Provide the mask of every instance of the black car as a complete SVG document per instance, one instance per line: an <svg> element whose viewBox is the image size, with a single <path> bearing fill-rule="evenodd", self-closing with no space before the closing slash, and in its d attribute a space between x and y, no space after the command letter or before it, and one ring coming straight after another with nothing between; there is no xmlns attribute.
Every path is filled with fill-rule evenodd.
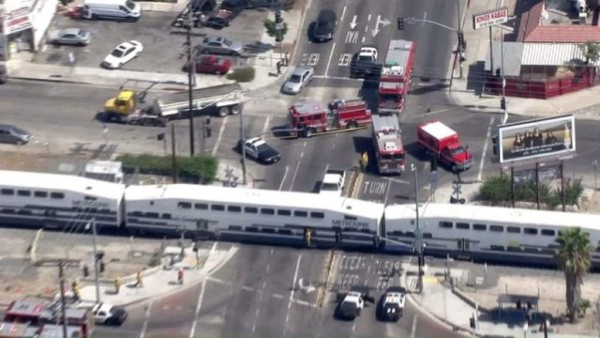
<svg viewBox="0 0 600 338"><path fill-rule="evenodd" d="M243 146L245 151L246 156L248 156L263 164L271 164L279 162L281 156L279 152L272 147L259 137L249 138L244 143L241 139L238 143L238 149L241 153Z"/></svg>
<svg viewBox="0 0 600 338"><path fill-rule="evenodd" d="M231 22L228 18L225 18L213 16L208 19L204 24L204 26L215 29L219 30L224 28L230 26Z"/></svg>
<svg viewBox="0 0 600 338"><path fill-rule="evenodd" d="M125 321L128 315L128 314L125 309L118 307L116 307L112 309L112 317L111 315L109 322L108 320L108 324L118 326L122 325Z"/></svg>
<svg viewBox="0 0 600 338"><path fill-rule="evenodd" d="M335 29L337 25L337 18L336 14L333 10L329 9L325 9L320 12L318 17L315 23L313 33L313 37L314 41L322 42L332 40L335 33Z"/></svg>
<svg viewBox="0 0 600 338"><path fill-rule="evenodd" d="M21 145L25 144L29 142L31 138L31 134L24 130L12 125L0 124L0 143L7 143Z"/></svg>

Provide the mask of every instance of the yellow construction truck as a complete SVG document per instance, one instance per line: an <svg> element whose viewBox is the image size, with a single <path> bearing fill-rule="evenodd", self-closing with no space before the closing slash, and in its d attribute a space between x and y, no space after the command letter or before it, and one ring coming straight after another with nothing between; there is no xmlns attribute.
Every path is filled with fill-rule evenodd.
<svg viewBox="0 0 600 338"><path fill-rule="evenodd" d="M116 122L137 125L147 125L164 126L170 120L189 117L190 112L189 105L189 91L184 91L167 94L157 97L151 104L141 108L139 97L147 92L138 93L133 89L121 89L117 96L106 101L104 108L104 120L108 122ZM239 84L235 83L192 90L192 114L196 115L215 116L237 115L241 112L242 104L242 89Z"/></svg>

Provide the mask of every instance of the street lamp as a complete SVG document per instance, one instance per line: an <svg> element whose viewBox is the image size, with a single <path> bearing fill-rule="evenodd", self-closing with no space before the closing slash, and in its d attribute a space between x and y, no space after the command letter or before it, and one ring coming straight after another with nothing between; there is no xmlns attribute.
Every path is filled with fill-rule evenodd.
<svg viewBox="0 0 600 338"><path fill-rule="evenodd" d="M100 295L99 276L98 255L96 239L97 233L95 219L93 219L85 225L85 229L88 230L92 229L93 245L94 264L95 274L95 280L96 298L96 302L100 304Z"/></svg>
<svg viewBox="0 0 600 338"><path fill-rule="evenodd" d="M420 230L419 215L419 208L418 185L418 172L417 168L413 162L411 165L411 171L414 172L415 197L416 222L416 236L417 240L416 247L417 245L418 267L418 292L421 293L423 289L423 274L422 268L423 260L422 251L423 247L422 242Z"/></svg>

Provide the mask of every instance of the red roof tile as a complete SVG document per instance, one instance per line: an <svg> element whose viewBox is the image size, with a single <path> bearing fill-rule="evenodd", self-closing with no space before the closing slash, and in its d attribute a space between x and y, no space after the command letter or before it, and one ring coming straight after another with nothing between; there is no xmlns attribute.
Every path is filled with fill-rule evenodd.
<svg viewBox="0 0 600 338"><path fill-rule="evenodd" d="M555 25L549 26L537 26L530 34L525 37L524 42L534 42L557 43L583 43L590 40L600 42L600 28L596 26L581 26L575 25L571 26Z"/></svg>

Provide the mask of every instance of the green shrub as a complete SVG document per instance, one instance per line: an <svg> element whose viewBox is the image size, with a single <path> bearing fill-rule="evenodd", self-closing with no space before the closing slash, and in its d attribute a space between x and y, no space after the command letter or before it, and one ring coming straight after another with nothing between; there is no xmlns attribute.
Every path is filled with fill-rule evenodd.
<svg viewBox="0 0 600 338"><path fill-rule="evenodd" d="M482 185L479 192L482 199L490 202L494 205L499 204L502 202L507 201L511 199L510 178L503 175L500 176L495 176L487 178Z"/></svg>
<svg viewBox="0 0 600 338"><path fill-rule="evenodd" d="M179 177L185 180L190 180L197 183L203 183L207 184L213 182L217 174L218 162L217 158L206 155L191 157L177 157L177 172ZM123 162L124 166L133 167L138 168L141 174L168 176L172 176L172 158L169 156L158 156L145 154L139 155L125 154L120 156L117 160Z"/></svg>
<svg viewBox="0 0 600 338"><path fill-rule="evenodd" d="M227 79L232 80L239 82L248 82L252 81L255 77L255 69L252 67L243 67L241 68L237 68L235 69L230 73L226 75Z"/></svg>

